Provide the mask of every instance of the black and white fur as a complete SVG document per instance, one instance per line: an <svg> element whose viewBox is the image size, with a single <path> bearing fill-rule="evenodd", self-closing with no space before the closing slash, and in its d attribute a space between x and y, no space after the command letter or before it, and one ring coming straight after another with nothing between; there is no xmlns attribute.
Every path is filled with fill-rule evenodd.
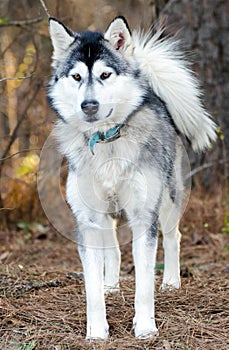
<svg viewBox="0 0 229 350"><path fill-rule="evenodd" d="M135 31L131 35L126 19L117 16L104 33L86 32L79 34L69 29L56 19L50 17L50 32L54 49L53 56L53 76L50 82L48 96L52 106L59 116L55 126L55 133L59 143L60 152L67 157L69 164L69 173L67 183L67 199L76 218L76 232L79 252L84 270L87 301L87 338L107 338L109 334L105 308L104 292L117 291L119 286L120 252L113 219L113 212L117 215L124 210L133 234L133 254L136 275L135 316L133 321L135 337L146 338L159 334L155 323L154 302L154 273L157 243L158 220L163 232L163 243L165 255L165 269L161 288L180 288L179 258L180 234L178 227L181 208L183 184L182 179L182 148L179 136L181 133L189 139L194 150L200 151L208 147L216 138L215 130L216 126L202 106L198 85L186 62L178 51L176 43L169 39L160 40L161 31L153 35ZM123 125L120 129L120 137L110 142L99 142L94 145L94 156L87 144L96 132L103 133L119 124Z"/></svg>

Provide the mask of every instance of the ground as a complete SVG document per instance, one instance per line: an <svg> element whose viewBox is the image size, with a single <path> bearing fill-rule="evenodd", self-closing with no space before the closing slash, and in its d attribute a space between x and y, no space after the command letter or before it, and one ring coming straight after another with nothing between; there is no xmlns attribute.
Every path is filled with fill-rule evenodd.
<svg viewBox="0 0 229 350"><path fill-rule="evenodd" d="M181 224L183 234L181 256L181 268L182 288L176 292L160 292L159 287L162 279L163 263L163 251L160 239L159 243L156 284L156 319L160 336L150 340L136 340L133 335L132 327L134 295L134 269L131 253L131 243L122 246L121 289L119 294L107 296L106 300L108 321L110 326L110 338L106 341L88 342L84 341L86 324L84 284L82 270L75 243L68 240L51 229L46 233L32 232L22 230L0 231L0 238L0 349L25 350L64 350L93 349L110 350L145 349L224 350L228 349L229 320L227 287L229 266L228 261L228 233L221 233L220 222L223 218L223 211L220 196L197 196L194 192Z"/></svg>

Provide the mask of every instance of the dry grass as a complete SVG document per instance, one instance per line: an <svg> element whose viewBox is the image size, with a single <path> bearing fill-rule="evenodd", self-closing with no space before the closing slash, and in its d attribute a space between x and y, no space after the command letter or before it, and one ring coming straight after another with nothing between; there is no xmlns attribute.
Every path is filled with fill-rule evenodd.
<svg viewBox="0 0 229 350"><path fill-rule="evenodd" d="M226 295L226 282L223 274L216 280L215 275L203 280L201 278L183 280L183 288L178 293L156 293L156 316L160 334L159 338L147 341L139 341L134 338L131 331L133 314L134 284L130 281L122 282L121 293L107 298L107 311L111 337L107 342L86 343L84 340L86 319L85 312L85 295L83 289L83 283L79 281L72 281L63 276L58 275L58 286L50 286L40 282L35 285L40 285L26 291L25 276L20 278L11 276L10 288L5 287L5 298L2 299L1 306L2 317L1 338L2 349L20 349L19 344L36 344L36 349L149 349L153 346L157 349L227 349L227 325L226 305L228 301Z"/></svg>
<svg viewBox="0 0 229 350"><path fill-rule="evenodd" d="M229 349L228 336L229 331L228 326L229 316L227 287L228 277L228 267L226 262L228 257L227 242L227 234L221 234L220 229L221 222L220 200L215 196L202 200L200 196L193 196L186 215L186 220L182 222L183 236L181 260L182 264L182 288L176 292L159 292L162 271L160 267L157 271L156 290L156 319L160 334L158 338L147 340L136 340L133 335L132 326L134 295L134 271L132 261L130 244L122 247L121 290L119 294L108 296L106 301L108 321L110 326L110 337L107 341L88 342L84 341L86 324L84 283L80 275L72 271L81 271L81 267L75 244L51 232L46 235L33 234L29 235L22 232L0 233L1 248L0 253L1 268L0 283L0 315L1 319L0 334L0 349L25 350L41 349L58 350L96 349L107 350L145 349L224 350ZM162 249L159 243L158 261L162 263Z"/></svg>

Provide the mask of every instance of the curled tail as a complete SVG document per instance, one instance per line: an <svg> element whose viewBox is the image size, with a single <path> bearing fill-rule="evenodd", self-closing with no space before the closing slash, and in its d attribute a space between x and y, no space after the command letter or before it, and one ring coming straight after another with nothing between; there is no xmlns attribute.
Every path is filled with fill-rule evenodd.
<svg viewBox="0 0 229 350"><path fill-rule="evenodd" d="M159 30L154 36L150 32L145 34L135 30L132 37L135 57L139 64L141 70L148 78L150 84L155 92L166 104L168 110L171 115L178 130L190 140L194 151L201 151L209 147L212 141L216 140L216 125L209 114L205 109L201 100L201 92L198 82L183 55L178 48L178 43L170 39L159 39L164 30Z"/></svg>

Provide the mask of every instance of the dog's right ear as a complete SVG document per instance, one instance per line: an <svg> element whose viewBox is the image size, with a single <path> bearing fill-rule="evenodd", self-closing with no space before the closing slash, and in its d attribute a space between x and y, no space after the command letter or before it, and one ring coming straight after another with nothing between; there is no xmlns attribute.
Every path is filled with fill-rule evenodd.
<svg viewBox="0 0 229 350"><path fill-rule="evenodd" d="M107 29L104 35L105 39L109 41L114 48L121 53L126 56L131 55L133 48L131 33L127 22L125 18L121 16L119 16L114 19L110 24Z"/></svg>
<svg viewBox="0 0 229 350"><path fill-rule="evenodd" d="M76 36L71 30L55 18L50 16L49 21L49 29L52 42L54 50L53 55L53 59L55 60L59 60L65 56L66 52L69 47L73 42L75 40Z"/></svg>

